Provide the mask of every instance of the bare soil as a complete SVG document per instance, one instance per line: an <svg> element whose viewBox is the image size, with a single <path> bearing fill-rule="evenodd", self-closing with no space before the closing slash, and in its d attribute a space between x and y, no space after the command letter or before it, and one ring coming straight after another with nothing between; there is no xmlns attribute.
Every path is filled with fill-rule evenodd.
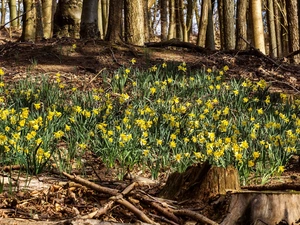
<svg viewBox="0 0 300 225"><path fill-rule="evenodd" d="M68 83L83 89L89 89L101 86L102 82L100 74L104 71L111 72L122 66L127 67L131 66L130 59L136 58L136 67L146 69L153 65L165 62L186 62L190 70L208 68L221 68L226 65L230 67L228 79L246 77L255 80L262 78L272 83L272 90L288 93L295 97L299 94L300 76L300 66L288 63L288 59L273 59L259 55L254 51L241 52L233 51L208 51L202 52L179 47L149 48L125 45L118 45L98 40L81 40L66 38L45 40L37 43L21 42L16 41L17 34L11 37L3 29L0 34L0 66L5 71L7 82L14 82L27 76L35 76L39 74L46 74L53 77L57 72L63 75ZM53 171L28 178L22 174L18 179L19 170L11 172L16 179L12 182L0 172L0 182L5 181L4 191L0 196L0 218L19 218L22 224L41 221L58 221L75 218L81 218L85 215L104 221L121 222L134 222L139 220L123 206L116 205L106 214L99 217L90 215L107 202L109 195L98 193L81 185L71 182L62 175ZM104 186L121 190L127 187L132 181L127 179L118 182L116 173L118 168L107 170L100 159L90 154L86 154L86 167L84 171L73 171L78 174L84 173L87 179ZM280 188L282 183L291 183L296 186L300 186L300 171L299 156L294 156L285 172L280 177L276 177L269 183ZM157 183L152 183L140 186L137 190L155 196L165 183L167 175L163 173ZM149 206L137 203L141 210L148 213L160 223L170 224L167 220L157 215ZM190 202L185 204L196 210L205 212L205 207ZM0 224L8 224L12 221L4 220ZM141 174L142 177L149 178L150 174ZM137 169L136 174L141 173Z"/></svg>

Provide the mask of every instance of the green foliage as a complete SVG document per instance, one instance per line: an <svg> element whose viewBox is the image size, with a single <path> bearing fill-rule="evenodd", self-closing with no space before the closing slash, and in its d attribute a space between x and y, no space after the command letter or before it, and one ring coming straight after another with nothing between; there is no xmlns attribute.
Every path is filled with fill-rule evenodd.
<svg viewBox="0 0 300 225"><path fill-rule="evenodd" d="M207 160L214 165L225 167L231 164L238 169L244 184L250 176L260 177L264 183L271 175L282 173L291 155L300 150L298 141L300 130L299 105L300 101L290 102L285 94L273 95L269 93L267 83L263 80L254 83L246 79L226 81L227 66L217 71L207 70L189 71L186 63L155 65L145 71L129 68L121 68L111 75L103 74L104 86L87 92L79 91L74 87L68 87L62 82L60 74L56 74L56 80L52 82L45 77L39 81L25 80L7 88L2 75L0 86L1 98L0 119L0 149L1 165L21 164L31 173L39 173L52 162L56 162L61 170L71 170L70 161L80 159L86 150L91 150L101 157L108 167L114 167L117 163L124 171L138 165L151 171L153 177L157 177L160 172L168 169L182 171L192 164Z"/></svg>

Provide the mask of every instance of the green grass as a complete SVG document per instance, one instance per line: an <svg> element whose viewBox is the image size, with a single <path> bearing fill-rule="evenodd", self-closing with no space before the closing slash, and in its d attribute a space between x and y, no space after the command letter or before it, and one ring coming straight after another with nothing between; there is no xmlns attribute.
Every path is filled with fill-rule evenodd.
<svg viewBox="0 0 300 225"><path fill-rule="evenodd" d="M79 91L64 84L60 78L60 74L56 74L56 81L50 81L45 75L40 81L23 80L11 85L5 84L5 77L1 69L0 98L0 166L19 164L31 174L40 173L54 161L59 165L61 170L70 170L70 160L79 160L85 151L94 151L109 167L120 166L125 170L138 166L150 170L155 179L162 170L183 171L190 165L207 160L214 165L225 167L231 164L238 169L244 185L250 175L263 178L282 173L291 155L300 151L298 141L300 130L299 105L300 101L289 102L285 94L273 95L268 92L269 85L263 80L254 83L246 79L225 81L226 74L231 72L226 66L215 71L209 70L190 71L185 62L179 65L163 63L143 71L132 68L121 68L113 73L103 75L104 85L90 91Z"/></svg>

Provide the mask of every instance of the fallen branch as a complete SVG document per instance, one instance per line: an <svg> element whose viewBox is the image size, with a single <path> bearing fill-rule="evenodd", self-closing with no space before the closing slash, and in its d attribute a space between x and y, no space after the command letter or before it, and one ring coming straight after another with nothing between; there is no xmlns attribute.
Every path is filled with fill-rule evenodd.
<svg viewBox="0 0 300 225"><path fill-rule="evenodd" d="M177 39L173 39L169 40L160 42L153 42L145 43L145 46L150 47L170 47L168 46L174 47L178 47L185 48L193 50L197 52L206 53L211 53L212 51L210 50L196 45L188 42L183 42Z"/></svg>
<svg viewBox="0 0 300 225"><path fill-rule="evenodd" d="M106 213L112 206L114 201L124 206L129 210L135 214L138 218L144 222L152 224L157 224L152 220L145 214L140 210L138 209L132 204L123 198L123 195L125 195L129 193L137 184L136 182L133 183L127 187L124 191L120 193L119 190L114 189L101 186L77 176L73 176L65 172L61 173L72 181L79 183L96 191L112 195L109 202L106 204L105 208L101 208L101 212L100 210L99 213ZM93 216L97 215L97 213L93 214L92 213Z"/></svg>

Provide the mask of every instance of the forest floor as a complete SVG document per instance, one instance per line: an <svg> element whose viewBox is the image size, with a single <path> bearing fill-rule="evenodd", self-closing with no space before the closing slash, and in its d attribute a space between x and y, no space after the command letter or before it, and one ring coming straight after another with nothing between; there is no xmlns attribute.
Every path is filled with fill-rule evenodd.
<svg viewBox="0 0 300 225"><path fill-rule="evenodd" d="M178 47L148 48L124 45L117 45L98 40L77 40L68 38L45 40L37 43L25 42L16 42L14 38L9 38L6 32L2 30L0 36L0 67L5 71L8 81L13 82L22 79L29 75L44 74L54 76L58 72L65 77L68 83L81 89L91 89L102 85L101 75L102 71L113 71L122 66L127 67L132 66L130 60L135 57L136 61L135 67L143 69L165 62L185 62L191 70L207 68L214 68L219 69L226 65L229 67L228 79L246 77L252 80L264 79L272 84L271 90L287 93L293 98L299 95L300 87L300 65L290 64L286 58L276 60L260 55L255 51L238 52L234 51L202 51ZM83 218L78 215L89 215L85 218L98 218L93 214L108 198L108 194L99 194L81 185L77 185L59 174L48 172L31 178L21 175L18 180L18 184L8 185L3 188L11 187L14 194L9 194L9 190L0 194L0 224L46 224L45 220L52 221L58 221L75 218ZM116 170L107 170L99 158L87 153L86 159L89 165L96 165L92 168L87 166L85 173L88 180L92 180L113 189L123 190L131 181L116 181ZM299 159L296 155L281 177L274 177L270 184L293 182L300 185L300 166ZM114 206L109 213L101 217L102 221L123 222L132 222L137 220L121 206ZM155 196L165 183L167 176L163 174L155 185L151 184L141 187L140 191ZM168 221L152 214L160 224L164 222L168 225ZM149 178L150 174L144 174L140 176ZM76 224L65 222L59 224ZM77 224L84 224L80 220ZM0 171L0 177L4 174ZM198 207L194 204L193 209ZM18 172L13 172L17 176Z"/></svg>

